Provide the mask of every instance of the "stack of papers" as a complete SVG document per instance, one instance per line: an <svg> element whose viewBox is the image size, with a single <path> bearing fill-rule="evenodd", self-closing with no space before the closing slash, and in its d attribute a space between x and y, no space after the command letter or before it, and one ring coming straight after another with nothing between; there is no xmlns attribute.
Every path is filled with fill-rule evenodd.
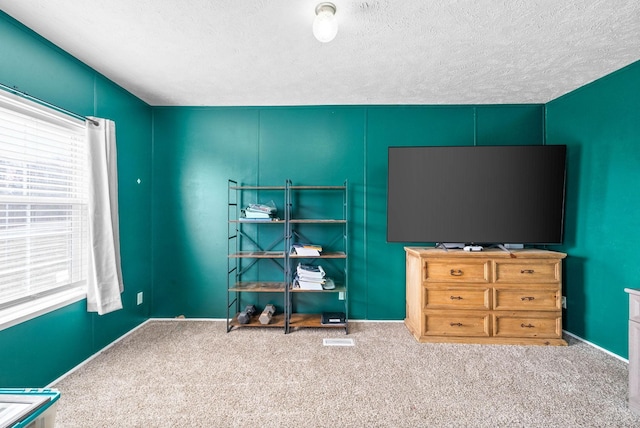
<svg viewBox="0 0 640 428"><path fill-rule="evenodd" d="M304 244L294 243L291 248L291 254L296 254L302 256L320 256L323 248L319 245L311 244Z"/></svg>
<svg viewBox="0 0 640 428"><path fill-rule="evenodd" d="M319 280L324 278L327 275L321 265L316 265L304 264L298 263L296 271L299 277L306 279L317 279Z"/></svg>
<svg viewBox="0 0 640 428"><path fill-rule="evenodd" d="M262 220L276 220L277 209L274 203L270 202L269 204L250 204L242 211L243 219Z"/></svg>
<svg viewBox="0 0 640 428"><path fill-rule="evenodd" d="M321 266L305 264L298 264L294 278L294 287L309 290L323 290L323 285L326 281L325 278L326 274Z"/></svg>

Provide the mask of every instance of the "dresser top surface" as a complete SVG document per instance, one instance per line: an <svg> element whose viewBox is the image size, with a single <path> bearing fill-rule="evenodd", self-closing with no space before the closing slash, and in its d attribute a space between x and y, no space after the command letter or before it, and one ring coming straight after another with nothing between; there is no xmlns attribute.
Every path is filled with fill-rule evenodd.
<svg viewBox="0 0 640 428"><path fill-rule="evenodd" d="M490 248L479 251L465 251L461 249L450 249L446 250L441 248L429 247L405 247L406 254L412 254L419 257L440 258L460 257L479 258L503 258L507 259L528 258L542 258L546 259L553 258L563 259L567 256L565 253L546 250L534 249L520 249L507 251L497 248Z"/></svg>
<svg viewBox="0 0 640 428"><path fill-rule="evenodd" d="M640 289L626 288L625 287L625 292L627 292L627 293L640 296Z"/></svg>

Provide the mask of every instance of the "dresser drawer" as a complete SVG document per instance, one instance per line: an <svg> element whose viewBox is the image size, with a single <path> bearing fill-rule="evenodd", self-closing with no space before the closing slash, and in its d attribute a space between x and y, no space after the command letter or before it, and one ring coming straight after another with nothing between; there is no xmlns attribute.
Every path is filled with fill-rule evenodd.
<svg viewBox="0 0 640 428"><path fill-rule="evenodd" d="M496 261L494 278L496 283L503 283L507 282L516 283L540 283L559 282L561 279L561 269L559 260L538 261L534 260L532 261Z"/></svg>
<svg viewBox="0 0 640 428"><path fill-rule="evenodd" d="M513 311L528 310L561 310L561 294L559 287L549 288L549 285L539 285L541 286L531 285L533 286L508 288L506 287L495 287L493 290L493 308L496 310L509 310Z"/></svg>
<svg viewBox="0 0 640 428"><path fill-rule="evenodd" d="M455 313L451 311L447 313L425 313L424 335L429 336L435 336L486 337L490 336L490 317L489 313Z"/></svg>
<svg viewBox="0 0 640 428"><path fill-rule="evenodd" d="M442 288L429 286L424 289L423 293L424 297L424 308L431 309L490 309L490 288L482 285L465 287L461 286L442 287Z"/></svg>
<svg viewBox="0 0 640 428"><path fill-rule="evenodd" d="M467 261L461 260L440 260L434 261L428 260L423 262L423 273L424 275L423 280L429 282L490 282L490 262L486 260L471 260Z"/></svg>
<svg viewBox="0 0 640 428"><path fill-rule="evenodd" d="M530 313L514 313L506 314L494 313L493 334L496 337L546 338L562 338L561 314Z"/></svg>

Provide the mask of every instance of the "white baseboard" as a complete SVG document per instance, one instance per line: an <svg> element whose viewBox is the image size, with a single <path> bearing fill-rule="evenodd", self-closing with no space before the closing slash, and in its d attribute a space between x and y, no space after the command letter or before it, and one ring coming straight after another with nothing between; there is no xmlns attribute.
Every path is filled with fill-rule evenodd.
<svg viewBox="0 0 640 428"><path fill-rule="evenodd" d="M627 363L628 365L628 359L626 359L618 355L599 346L580 337L576 335L565 330L563 330L563 333L574 338L591 346L599 350L620 360Z"/></svg>
<svg viewBox="0 0 640 428"><path fill-rule="evenodd" d="M118 338L65 373L50 383L46 388L53 388L54 385L92 360L103 352L122 340L143 326L150 322L157 321L176 321L180 322L191 321L206 321L215 322L226 321L225 319L219 318L150 318ZM576 335L563 329L563 333L589 345L628 364L628 360L616 354L590 342ZM358 320L350 319L349 322L364 323L401 323L405 321L401 320Z"/></svg>
<svg viewBox="0 0 640 428"><path fill-rule="evenodd" d="M95 358L103 352L122 340L152 320L153 319L148 319L115 340L74 367L50 383L46 388L54 388L53 384L54 385L89 362Z"/></svg>

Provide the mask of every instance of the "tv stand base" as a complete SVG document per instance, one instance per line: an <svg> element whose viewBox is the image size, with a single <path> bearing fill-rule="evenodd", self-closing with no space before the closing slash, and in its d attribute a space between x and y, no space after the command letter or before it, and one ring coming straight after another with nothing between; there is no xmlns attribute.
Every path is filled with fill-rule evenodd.
<svg viewBox="0 0 640 428"><path fill-rule="evenodd" d="M465 245L463 249L465 251L482 251L483 249L483 247L478 245Z"/></svg>
<svg viewBox="0 0 640 428"><path fill-rule="evenodd" d="M440 248L446 250L444 251L451 249L463 249L465 245L464 243L436 243L435 248Z"/></svg>

